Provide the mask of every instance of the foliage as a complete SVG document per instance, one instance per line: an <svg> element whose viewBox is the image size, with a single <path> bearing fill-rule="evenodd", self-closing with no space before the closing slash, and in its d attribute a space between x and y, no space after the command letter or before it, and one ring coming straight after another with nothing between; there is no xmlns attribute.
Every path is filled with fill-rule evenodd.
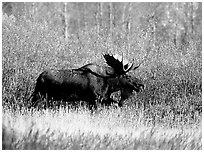
<svg viewBox="0 0 204 152"><path fill-rule="evenodd" d="M165 32L169 34L173 33L175 22L170 25L162 26L160 24L167 14L161 16L159 12L165 10L164 3L159 3L151 4L147 12L142 13L147 6L140 3L132 5L132 9L141 8L135 13L140 13L135 17L133 29L124 31L120 26L112 28L112 32L105 26L100 28L100 33L96 27L90 26L85 30L75 31L73 35L71 31L66 39L60 26L51 26L47 22L35 21L29 14L19 17L16 14L8 16L4 13L2 21L2 92L3 118L3 149L129 149L201 149L201 128L202 102L202 60L201 56L202 46L201 36L199 30L200 23L196 21L196 27L193 33L187 30L187 40L183 44L177 36L175 44L173 36L164 38ZM66 111L62 109L55 111L41 111L30 112L25 109L26 108L35 85L36 79L42 71L49 68L54 69L58 69L77 68L87 63L94 62L98 64L105 64L102 55L105 52L122 54L130 60L134 60L135 64L142 63L138 70L128 73L135 76L143 81L145 85L145 89L140 93L133 95L130 99L126 100L124 107L116 109L112 107L109 109L104 109L93 114L83 108L78 110L70 109ZM55 130L53 122L63 121L62 126L67 126L68 128L81 127L71 132ZM173 3L170 3L170 11L174 16L166 19L175 19L174 10L177 6ZM152 21L148 14L154 7L157 10ZM44 129L40 125L47 121L47 125ZM84 124L78 122L83 120L88 126L83 127ZM129 4L125 3L124 7L126 12ZM108 3L104 3L104 10L107 9ZM155 31L151 31L153 26L157 27ZM97 132L106 127L106 131ZM186 20L190 17L187 12ZM186 13L179 12L181 16ZM188 3L187 8L192 6ZM123 133L126 128L128 132ZM18 132L18 128L23 129ZM88 131L84 128L89 127ZM82 30L84 26L80 26ZM190 25L190 22L185 23ZM143 128L144 130L138 131Z"/></svg>

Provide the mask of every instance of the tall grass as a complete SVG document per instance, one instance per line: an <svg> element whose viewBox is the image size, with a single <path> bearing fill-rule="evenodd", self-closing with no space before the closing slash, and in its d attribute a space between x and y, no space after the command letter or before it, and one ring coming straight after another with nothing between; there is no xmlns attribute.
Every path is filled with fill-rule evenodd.
<svg viewBox="0 0 204 152"><path fill-rule="evenodd" d="M187 49L177 48L170 42L161 43L156 46L150 43L150 37L139 37L144 34L139 31L132 35L132 39L128 42L123 37L119 40L113 37L98 34L95 29L88 31L79 33L78 36L72 35L67 39L62 38L58 33L47 28L46 24L38 24L27 21L22 24L17 24L15 18L3 16L2 35L2 55L3 76L2 80L3 130L3 148L6 149L201 149L202 88L201 39L191 40ZM135 76L144 81L145 87L143 92L136 94L126 101L123 109L104 109L91 115L86 109L64 111L63 109L55 111L36 111L33 113L26 110L28 103L28 99L32 93L38 75L44 70L49 68L56 69L63 69L79 67L87 63L94 62L101 64L105 64L101 54L106 52L119 53L123 52L128 59L136 59L134 64L139 64L143 59L146 53L150 48L150 53L143 64L135 71L128 73ZM122 34L116 29L115 35ZM125 43L118 43L123 40ZM126 49L130 46L130 50Z"/></svg>
<svg viewBox="0 0 204 152"><path fill-rule="evenodd" d="M201 141L202 138L201 133L201 126L191 125L186 127L177 123L178 127L168 127L157 124L153 125L145 118L142 111L135 111L124 108L122 109L103 109L92 116L87 109L80 109L77 111L69 111L62 109L58 111L35 111L34 113L26 112L26 114L21 114L24 112L14 114L9 112L9 110L5 111L3 119L3 149L144 149L201 149L202 146Z"/></svg>

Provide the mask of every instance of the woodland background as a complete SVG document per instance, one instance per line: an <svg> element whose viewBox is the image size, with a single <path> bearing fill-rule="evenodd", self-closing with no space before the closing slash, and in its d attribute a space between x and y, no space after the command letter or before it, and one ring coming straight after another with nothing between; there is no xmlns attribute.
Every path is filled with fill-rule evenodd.
<svg viewBox="0 0 204 152"><path fill-rule="evenodd" d="M44 3L2 2L2 92L3 136L2 145L3 149L202 149L202 143L202 71L202 2L158 3L120 3L115 2L105 3L101 2L59 3ZM99 64L105 64L102 53L123 54L128 59L136 64L142 63L138 69L129 73L142 80L146 86L143 92L136 94L126 101L126 105L120 109L104 109L97 115L90 115L88 111L83 109L76 111L47 111L43 114L38 111L33 115L26 110L29 98L35 86L36 79L41 72L48 68L59 69L77 68L91 62ZM137 129L143 127L143 132Z"/></svg>

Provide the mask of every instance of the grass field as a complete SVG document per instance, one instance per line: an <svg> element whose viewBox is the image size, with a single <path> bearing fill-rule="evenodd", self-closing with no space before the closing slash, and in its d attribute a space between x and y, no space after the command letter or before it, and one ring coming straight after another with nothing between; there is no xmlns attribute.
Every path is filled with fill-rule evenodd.
<svg viewBox="0 0 204 152"><path fill-rule="evenodd" d="M201 123L188 125L181 124L178 122L174 123L175 127L168 127L169 123L164 123L164 125L157 123L152 124L152 120L145 119L144 112L135 110L133 109L124 108L120 109L104 109L93 114L91 114L87 109L79 109L79 111L66 111L66 109L61 109L58 111L38 111L33 113L24 111L22 112L16 112L15 114L8 110L5 110L3 116L3 149L104 149L156 149L201 149L202 132Z"/></svg>
<svg viewBox="0 0 204 152"><path fill-rule="evenodd" d="M196 39L189 41L189 45L185 51L180 48L176 48L171 42L161 43L156 46L149 42L148 35L146 38L139 36L139 32L132 36L132 41L122 44L121 50L117 50L119 47L114 44L114 40L110 41L110 37L100 37L95 31L85 32L80 34L80 41L76 36L71 36L66 40L53 31L46 29L46 26L28 22L23 25L14 24L12 18L7 17L3 19L2 32L2 101L2 145L3 149L143 149L186 149L190 150L195 149L202 149L202 66L201 49L202 51L201 39ZM129 99L125 101L124 107L120 108L111 107L99 109L92 113L84 107L80 107L76 110L67 108L63 109L39 111L27 111L28 99L32 93L38 75L44 70L49 68L56 69L62 69L78 67L91 62L96 62L99 64L105 64L101 53L108 52L123 52L128 59L136 58L136 64L141 62L148 49L150 49L150 53L145 61L138 70L128 73L135 76L143 81L145 85L144 91L134 95ZM127 45L132 46L131 50L127 50Z"/></svg>

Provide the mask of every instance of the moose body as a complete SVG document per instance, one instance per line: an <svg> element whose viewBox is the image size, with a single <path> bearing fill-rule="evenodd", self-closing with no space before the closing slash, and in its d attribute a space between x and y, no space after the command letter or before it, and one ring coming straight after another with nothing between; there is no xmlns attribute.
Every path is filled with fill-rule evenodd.
<svg viewBox="0 0 204 152"><path fill-rule="evenodd" d="M100 79L98 80L93 76L90 77L90 73L83 71L69 69L67 70L48 70L41 73L37 80L36 86L34 92L32 101L32 105L36 106L36 105L41 98L45 98L46 97L47 104L46 106L50 107L51 105L50 100L61 100L65 101L72 100L82 100L89 101L90 106L91 105L95 105L95 99L97 99L97 95L100 90L97 90L96 85L96 84L100 83ZM97 87L101 89L103 88L99 87Z"/></svg>
<svg viewBox="0 0 204 152"><path fill-rule="evenodd" d="M46 98L46 107L51 107L52 105L51 100L59 100L64 102L69 101L77 101L82 100L87 102L90 108L96 107L98 102L103 103L101 104L109 105L115 101L110 97L112 93L121 90L121 99L117 105L122 106L124 100L128 98L129 96L133 94L133 90L139 92L144 86L141 81L134 77L125 74L123 75L115 73L115 69L111 67L103 67L96 64L88 64L77 69L59 70L48 70L41 73L37 79L36 86L33 95L31 105L35 107L40 103L42 98Z"/></svg>
<svg viewBox="0 0 204 152"><path fill-rule="evenodd" d="M33 106L37 105L37 102L42 98L47 98L47 106L49 107L51 106L50 99L57 100L70 101L75 100L73 101L82 100L87 101L90 107L96 107L96 102L98 101L105 104L105 105L109 105L115 101L110 98L111 94L114 92L121 90L122 94L121 95L121 100L119 103L120 106L122 106L122 101L126 99L131 95L134 90L138 92L143 85L142 83L138 83L138 86L133 85L133 83L123 76L119 76L115 78L107 78L99 77L87 71L81 70L69 69L71 70L49 70L42 72L38 78L33 96L32 103Z"/></svg>

